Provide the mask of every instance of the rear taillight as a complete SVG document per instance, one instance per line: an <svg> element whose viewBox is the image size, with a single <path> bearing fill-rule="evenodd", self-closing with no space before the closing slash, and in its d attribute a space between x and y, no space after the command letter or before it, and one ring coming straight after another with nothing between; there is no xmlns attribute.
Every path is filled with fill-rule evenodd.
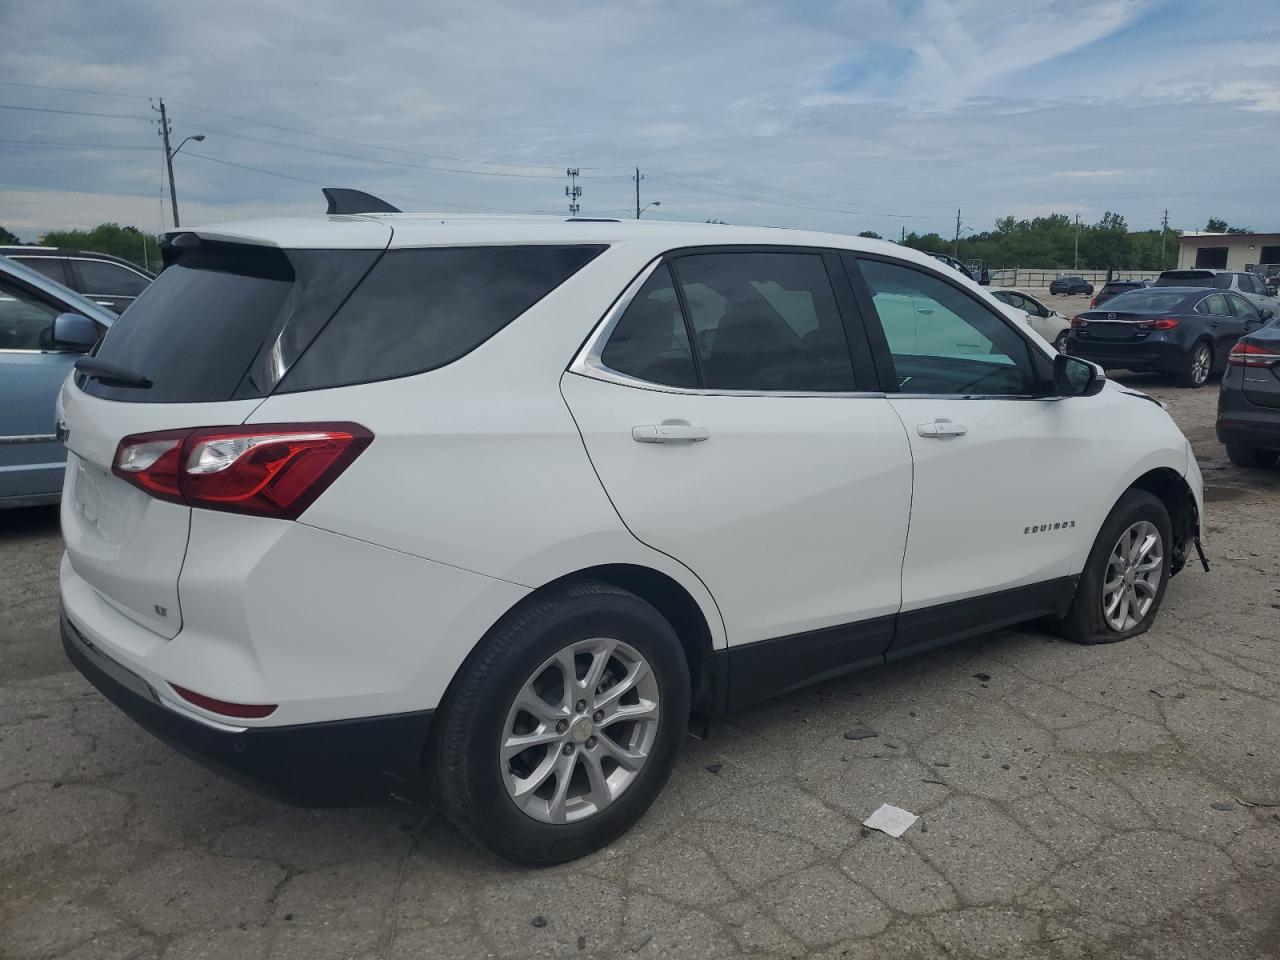
<svg viewBox="0 0 1280 960"><path fill-rule="evenodd" d="M1098 296L1094 296L1090 302L1090 308L1096 308L1098 304Z"/></svg>
<svg viewBox="0 0 1280 960"><path fill-rule="evenodd" d="M1136 327L1149 330L1167 330L1175 328L1179 325L1179 320L1174 318L1163 318L1149 321L1140 321L1136 323Z"/></svg>
<svg viewBox="0 0 1280 960"><path fill-rule="evenodd" d="M1232 349L1229 355L1229 365L1244 367L1271 367L1280 363L1280 354L1257 344L1245 341L1239 341Z"/></svg>
<svg viewBox="0 0 1280 960"><path fill-rule="evenodd" d="M371 432L353 423L307 423L205 428L132 435L120 440L111 472L155 497L195 507L295 520L373 440Z"/></svg>
<svg viewBox="0 0 1280 960"><path fill-rule="evenodd" d="M1073 328L1078 328L1087 327L1088 321L1081 317L1078 316L1071 318L1070 323Z"/></svg>

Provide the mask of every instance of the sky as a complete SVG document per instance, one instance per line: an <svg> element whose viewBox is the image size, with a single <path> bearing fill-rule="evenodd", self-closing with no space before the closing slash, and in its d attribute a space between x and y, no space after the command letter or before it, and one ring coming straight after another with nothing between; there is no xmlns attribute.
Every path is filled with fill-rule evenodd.
<svg viewBox="0 0 1280 960"><path fill-rule="evenodd" d="M1113 209L1135 229L1156 228L1167 208L1171 226L1200 230L1210 215L1259 229L1280 230L1280 22L1276 0L862 0L774 3L759 0L629 0L625 3L470 0L464 2L287 0L185 4L164 0L0 0L0 225L31 241L48 231L114 221L157 231L170 222L155 106L164 98L177 142L197 133L174 160L183 223L323 212L322 185L362 188L408 210L567 214L566 168L580 169L580 216L634 217L636 166L647 217L901 235L900 231L954 233L957 208L963 232L989 230L998 217L1064 212L1091 222Z"/></svg>

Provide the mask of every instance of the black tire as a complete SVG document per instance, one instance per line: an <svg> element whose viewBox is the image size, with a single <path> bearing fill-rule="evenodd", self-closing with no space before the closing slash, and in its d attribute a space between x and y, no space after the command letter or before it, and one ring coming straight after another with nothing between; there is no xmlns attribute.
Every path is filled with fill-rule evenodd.
<svg viewBox="0 0 1280 960"><path fill-rule="evenodd" d="M1104 522L1092 548L1078 584L1076 593L1065 617L1059 624L1059 630L1066 639L1082 644L1096 644L1117 642L1146 632L1158 613L1168 584L1172 549L1171 525L1167 509L1157 497L1143 490L1130 489L1122 496ZM1111 552L1123 532L1131 525L1142 520L1147 520L1154 524L1163 540L1163 564L1160 583L1150 609L1136 625L1126 631L1117 631L1107 623L1102 611L1103 585Z"/></svg>
<svg viewBox="0 0 1280 960"><path fill-rule="evenodd" d="M528 865L543 866L566 862L602 848L637 822L666 783L685 732L690 708L690 675L681 643L671 625L653 606L630 592L606 583L584 582L553 589L518 606L489 631L452 682L435 720L431 761L435 787L443 812L472 841L505 859ZM639 652L649 664L658 683L660 710L657 733L647 759L632 782L609 806L583 819L567 823L545 823L523 812L508 793L498 751L508 713L516 694L543 663L572 642L597 637L619 639Z"/></svg>
<svg viewBox="0 0 1280 960"><path fill-rule="evenodd" d="M1186 359L1183 367L1178 373L1178 381L1182 386L1194 389L1201 387L1207 382L1212 372L1214 359L1212 346L1206 341L1202 340L1194 344ZM1202 370L1199 366L1201 353L1207 354L1207 361Z"/></svg>
<svg viewBox="0 0 1280 960"><path fill-rule="evenodd" d="M1235 444L1226 444L1227 456L1234 465L1244 468L1250 468L1265 469L1274 466L1280 457L1280 452L1272 450L1267 450Z"/></svg>
<svg viewBox="0 0 1280 960"><path fill-rule="evenodd" d="M1066 354L1069 336L1069 331L1064 330L1055 338L1052 345L1060 353Z"/></svg>

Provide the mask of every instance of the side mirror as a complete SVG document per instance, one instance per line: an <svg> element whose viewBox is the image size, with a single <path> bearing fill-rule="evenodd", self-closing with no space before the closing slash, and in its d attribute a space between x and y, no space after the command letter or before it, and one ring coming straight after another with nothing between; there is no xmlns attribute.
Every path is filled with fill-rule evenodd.
<svg viewBox="0 0 1280 960"><path fill-rule="evenodd" d="M56 348L86 352L94 346L99 338L98 329L93 321L77 313L68 312L57 315L53 325L53 343Z"/></svg>
<svg viewBox="0 0 1280 960"><path fill-rule="evenodd" d="M1065 354L1058 354L1054 359L1054 385L1056 395L1066 397L1078 396L1083 397L1094 396L1101 392L1106 381L1105 373L1101 367L1083 359Z"/></svg>
<svg viewBox="0 0 1280 960"><path fill-rule="evenodd" d="M1269 308L1262 308L1260 311L1260 316L1263 321L1267 321L1273 318L1274 314L1273 310Z"/></svg>

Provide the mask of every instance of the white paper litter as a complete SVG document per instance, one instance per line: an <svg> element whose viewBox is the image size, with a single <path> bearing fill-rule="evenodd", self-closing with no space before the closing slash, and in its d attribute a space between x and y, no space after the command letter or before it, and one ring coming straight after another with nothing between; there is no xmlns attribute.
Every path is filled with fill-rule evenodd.
<svg viewBox="0 0 1280 960"><path fill-rule="evenodd" d="M901 837L919 818L915 815L904 809L888 804L882 804L874 813L863 822L864 826L881 831L895 838Z"/></svg>

